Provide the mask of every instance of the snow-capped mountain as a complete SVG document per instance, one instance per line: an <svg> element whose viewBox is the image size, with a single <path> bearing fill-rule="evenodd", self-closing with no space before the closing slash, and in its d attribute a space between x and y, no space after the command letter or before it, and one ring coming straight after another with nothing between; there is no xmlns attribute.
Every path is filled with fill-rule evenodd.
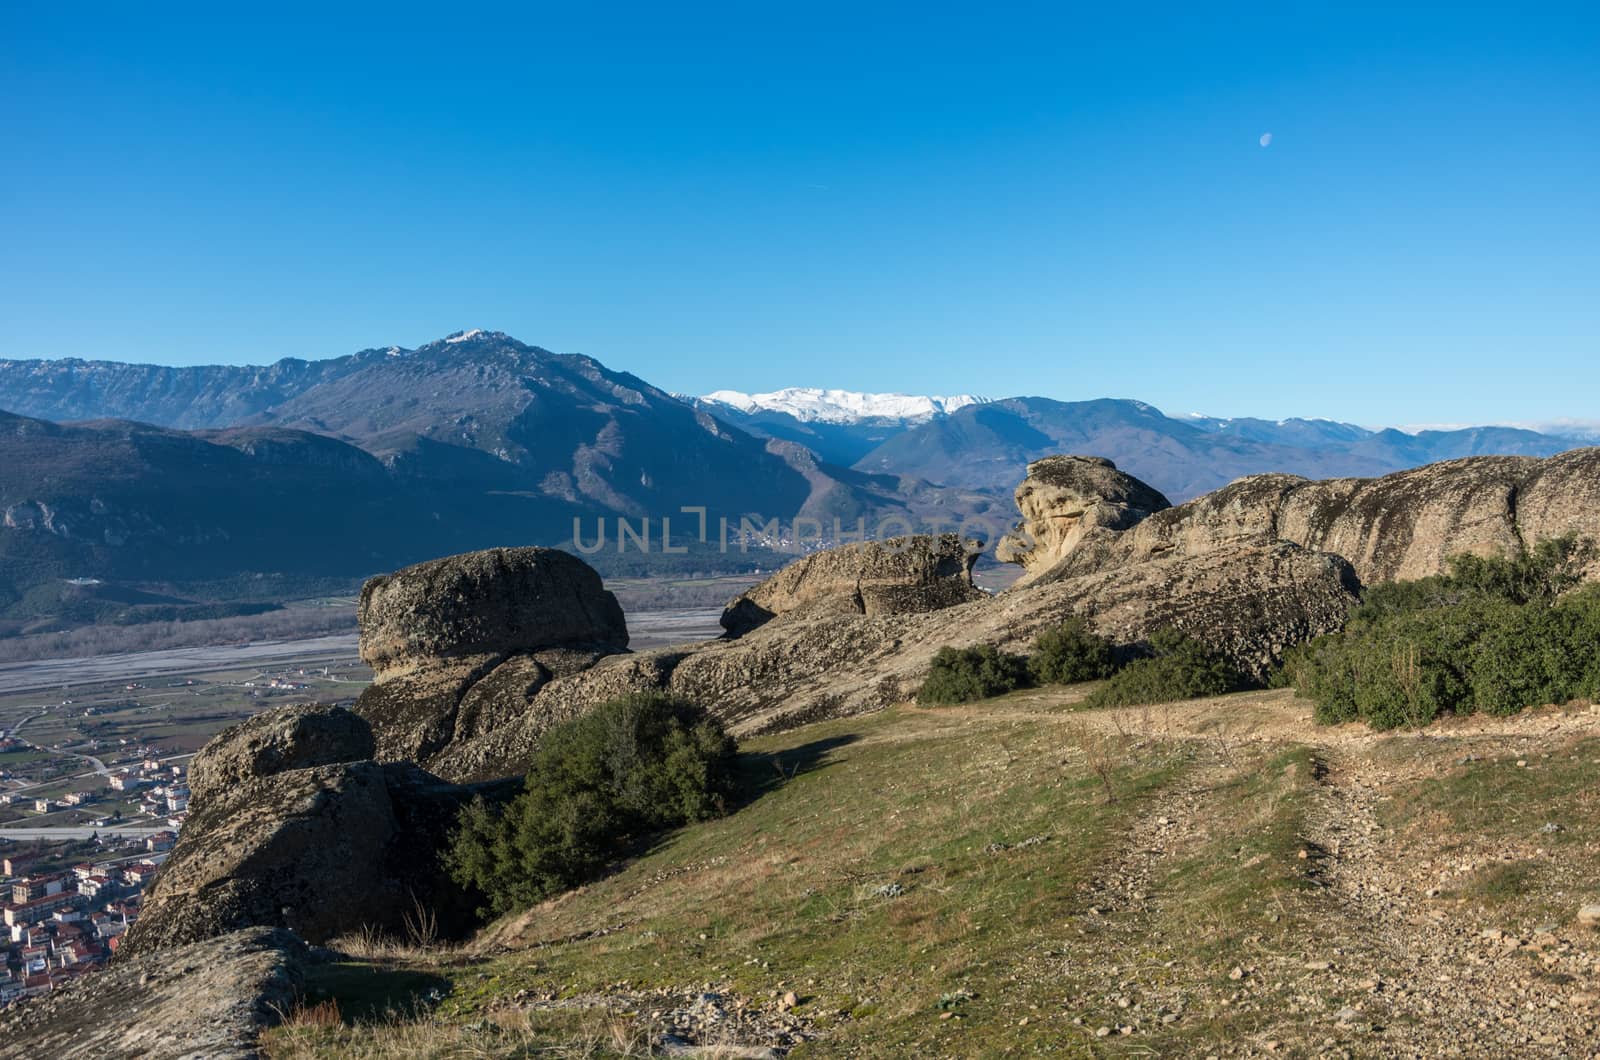
<svg viewBox="0 0 1600 1060"><path fill-rule="evenodd" d="M836 389L793 387L766 393L751 394L730 390L719 390L701 397L702 402L729 407L743 413L774 412L784 414L804 423L855 424L870 421L887 421L909 425L923 422L987 400L973 395L930 396L895 393L867 393Z"/></svg>

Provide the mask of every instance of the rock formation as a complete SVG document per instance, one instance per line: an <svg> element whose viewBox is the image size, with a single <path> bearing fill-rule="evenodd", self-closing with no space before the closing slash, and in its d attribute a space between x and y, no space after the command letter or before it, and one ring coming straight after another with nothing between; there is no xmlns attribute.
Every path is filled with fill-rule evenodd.
<svg viewBox="0 0 1600 1060"><path fill-rule="evenodd" d="M1378 479L1316 482L1280 475L1250 477L1178 507L1102 459L1063 456L1035 462L1017 496L1025 521L1002 551L1028 569L1026 581L994 598L979 597L968 581L968 560L954 539L916 539L900 554L861 544L805 558L732 602L723 619L731 640L629 655L591 630L556 648L543 635L499 636L486 654L480 624L454 630L447 610L435 610L427 637L408 641L404 621L364 609L382 628L364 636L380 674L358 707L377 732L380 759L412 759L455 782L518 774L547 728L611 697L635 691L664 690L702 701L740 735L883 706L913 693L938 646L988 643L1022 649L1041 628L1075 614L1120 644L1135 644L1163 626L1177 626L1223 652L1246 673L1261 678L1289 645L1340 627L1363 582L1435 573L1455 552L1504 550L1572 530L1600 535L1600 450L1581 450L1547 460L1496 457L1454 461ZM493 583L497 568L470 556L423 565L453 586L478 585L492 602L516 596ZM445 577L453 563L482 573L469 580ZM569 578L599 593L598 579ZM377 645L404 642L406 651L377 650ZM520 628L543 629L531 613Z"/></svg>
<svg viewBox="0 0 1600 1060"><path fill-rule="evenodd" d="M203 803L249 780L295 769L372 759L375 755L375 745L369 724L349 711L334 707L313 705L266 711L219 733L192 761L188 778L192 798Z"/></svg>
<svg viewBox="0 0 1600 1060"><path fill-rule="evenodd" d="M1277 541L1222 547L1200 558L1173 556L1101 570L926 612L903 614L869 614L803 607L788 611L735 639L600 659L593 666L551 679L520 701L508 696L495 718L442 748L428 763L431 770L460 782L519 773L547 728L613 696L662 689L707 705L739 736L885 707L913 695L939 646L993 643L1010 650L1025 650L1040 630L1076 614L1119 644L1136 644L1163 627L1177 627L1225 652L1243 671L1261 678L1290 644L1340 628L1356 598L1357 582L1348 562Z"/></svg>
<svg viewBox="0 0 1600 1060"><path fill-rule="evenodd" d="M260 1055L255 1044L260 1031L293 1009L304 980L302 965L308 960L307 947L287 931L255 927L148 956L116 960L108 969L71 981L51 993L0 1011L0 1054L10 1057L93 1057L108 1060L244 1060Z"/></svg>
<svg viewBox="0 0 1600 1060"><path fill-rule="evenodd" d="M373 667L376 679L357 704L357 712L375 722L379 758L426 763L449 743L469 736L482 724L492 724L506 710L519 711L547 680L584 669L601 657L626 650L628 635L621 609L593 569L574 556L551 548L512 548L470 553L424 563L369 580L363 588L359 610L362 658Z"/></svg>
<svg viewBox="0 0 1600 1060"><path fill-rule="evenodd" d="M143 913L125 937L122 953L136 955L219 936L253 925L283 927L314 943L368 926L398 935L420 907L432 911L446 933L468 927L474 910L444 874L438 854L459 809L476 792L445 782L409 763L381 764L370 759L374 742L364 720L338 707L286 707L260 715L221 733L196 756L190 814L177 845L146 893Z"/></svg>
<svg viewBox="0 0 1600 1060"><path fill-rule="evenodd" d="M720 625L733 637L744 635L780 615L795 613L874 616L928 612L985 597L985 593L972 583L972 571L982 543L963 541L957 534L904 537L878 542L861 542L805 556L734 599L723 612Z"/></svg>
<svg viewBox="0 0 1600 1060"><path fill-rule="evenodd" d="M1441 572L1450 556L1462 553L1486 555L1514 553L1539 541L1571 532L1600 537L1600 449L1579 449L1543 460L1529 457L1476 457L1444 462L1377 478L1312 481L1289 475L1253 475L1179 506L1159 511L1124 529L1094 528L1082 534L1071 549L1049 553L1029 569L1030 580L1051 580L1170 555L1202 556L1220 547L1283 540L1348 559L1364 583L1417 578ZM1070 517L1082 502L1078 497L1063 500L1056 508L1038 503L1048 485L1024 485L1018 491L1019 505L1025 492L1032 502L1019 533L1038 537L1050 534L1056 520Z"/></svg>
<svg viewBox="0 0 1600 1060"><path fill-rule="evenodd" d="M1026 584L1044 575L1076 548L1080 541L1093 530L1117 531L1131 527L1153 513L1171 507L1165 496L1141 481L1116 469L1110 459L1059 454L1030 463L1025 481L1016 488L1015 498L1024 520L1017 530L997 543L996 558L1021 565L1026 572L1018 584Z"/></svg>
<svg viewBox="0 0 1600 1060"><path fill-rule="evenodd" d="M369 579L362 589L359 608L362 659L382 674L442 660L502 656L543 648L623 650L629 638L620 606L593 569L573 555L553 549L525 547L493 549L430 561Z"/></svg>

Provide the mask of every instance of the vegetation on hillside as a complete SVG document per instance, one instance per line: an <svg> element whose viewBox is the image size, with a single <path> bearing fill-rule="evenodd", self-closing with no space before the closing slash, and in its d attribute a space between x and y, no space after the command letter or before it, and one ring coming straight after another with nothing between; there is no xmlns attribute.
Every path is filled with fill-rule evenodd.
<svg viewBox="0 0 1600 1060"><path fill-rule="evenodd" d="M1600 691L1600 589L1576 590L1583 568L1596 555L1593 543L1572 535L1542 542L1523 554L1510 558L1453 557L1445 574L1419 580L1371 587L1344 631L1317 639L1291 653L1284 672L1300 693L1315 701L1318 720L1331 723L1360 719L1375 728L1419 727L1444 714L1513 714L1531 706L1595 697Z"/></svg>
<svg viewBox="0 0 1600 1060"><path fill-rule="evenodd" d="M1150 637L1149 655L1132 661L1091 694L1085 702L1092 707L1110 707L1161 703L1219 695L1245 687L1246 680L1225 658L1194 639L1172 630L1161 630Z"/></svg>
<svg viewBox="0 0 1600 1060"><path fill-rule="evenodd" d="M1073 616L1055 628L1044 631L1035 639L1033 652L1028 659L1029 673L1038 684L1069 684L1108 678L1117 671L1117 661L1111 643L1090 631L1084 618Z"/></svg>
<svg viewBox="0 0 1600 1060"><path fill-rule="evenodd" d="M521 792L504 810L491 810L481 799L466 807L446 859L454 880L481 892L496 913L518 910L591 879L640 840L685 823L707 819L723 812L732 790L735 745L718 722L699 707L659 693L621 697L551 729L541 740Z"/></svg>
<svg viewBox="0 0 1600 1060"><path fill-rule="evenodd" d="M1030 676L1027 658L1000 651L991 644L965 648L943 647L936 653L928 676L918 692L918 701L925 704L956 704L990 698L1030 685Z"/></svg>
<svg viewBox="0 0 1600 1060"><path fill-rule="evenodd" d="M1225 693L1246 686L1246 679L1222 657L1195 640L1173 630L1161 630L1152 635L1143 654L1124 663L1109 641L1091 631L1083 618L1074 617L1038 635L1028 656L1005 653L990 645L940 649L916 698L923 704L956 704L989 698L1032 686L1108 680L1086 700L1092 706L1116 706L1175 701Z"/></svg>

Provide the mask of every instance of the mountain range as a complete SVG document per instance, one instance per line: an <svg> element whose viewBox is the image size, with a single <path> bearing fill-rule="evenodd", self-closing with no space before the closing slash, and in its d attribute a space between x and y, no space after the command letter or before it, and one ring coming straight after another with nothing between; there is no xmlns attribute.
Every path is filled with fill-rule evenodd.
<svg viewBox="0 0 1600 1060"><path fill-rule="evenodd" d="M924 396L797 388L758 395L727 391L683 399L585 356L553 353L494 331L473 329L410 350L392 345L321 361L286 359L265 367L169 367L80 360L0 360L0 592L0 613L46 611L63 580L101 579L145 585L188 583L260 587L259 578L354 578L430 556L499 544L571 544L575 519L591 540L602 520L651 518L657 536L650 556L616 554L616 529L593 561L604 570L726 570L772 563L770 552L723 554L714 544L670 556L660 551L660 519L674 518L676 545L704 508L713 539L717 520L812 520L826 538L833 523L922 527L976 516L998 529L1015 519L1010 495L1029 461L1058 451L1102 455L1180 501L1255 471L1286 471L1317 477L1378 474L1450 457L1488 453L1548 455L1580 444L1572 438L1500 426L1405 433L1321 420L1271 420L1170 416L1143 402L1119 399L1067 402L1041 397Z"/></svg>

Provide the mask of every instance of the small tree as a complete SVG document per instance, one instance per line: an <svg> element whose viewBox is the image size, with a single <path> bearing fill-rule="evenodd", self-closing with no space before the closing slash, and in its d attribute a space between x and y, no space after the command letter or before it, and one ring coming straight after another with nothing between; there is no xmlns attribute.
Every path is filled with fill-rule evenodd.
<svg viewBox="0 0 1600 1060"><path fill-rule="evenodd" d="M1111 644L1103 638L1091 632L1085 620L1075 615L1054 628L1042 632L1035 640L1034 652L1029 658L1029 669L1035 681L1041 684L1068 684L1107 678L1116 672L1116 660Z"/></svg>
<svg viewBox="0 0 1600 1060"><path fill-rule="evenodd" d="M597 876L610 863L647 835L721 813L733 784L734 744L717 721L700 708L669 696L651 693L620 698L548 730L533 758L522 792L498 814L480 799L465 808L445 860L456 882L483 892L495 913L523 908Z"/></svg>
<svg viewBox="0 0 1600 1060"><path fill-rule="evenodd" d="M1133 661L1090 695L1085 702L1092 707L1141 705L1183 700L1223 694L1244 687L1244 678L1224 657L1199 642L1173 630L1161 630L1149 637L1151 656Z"/></svg>
<svg viewBox="0 0 1600 1060"><path fill-rule="evenodd" d="M1001 652L990 644L968 648L943 647L936 653L928 676L917 695L918 702L930 704L954 704L989 698L1029 685L1029 667L1024 657Z"/></svg>

